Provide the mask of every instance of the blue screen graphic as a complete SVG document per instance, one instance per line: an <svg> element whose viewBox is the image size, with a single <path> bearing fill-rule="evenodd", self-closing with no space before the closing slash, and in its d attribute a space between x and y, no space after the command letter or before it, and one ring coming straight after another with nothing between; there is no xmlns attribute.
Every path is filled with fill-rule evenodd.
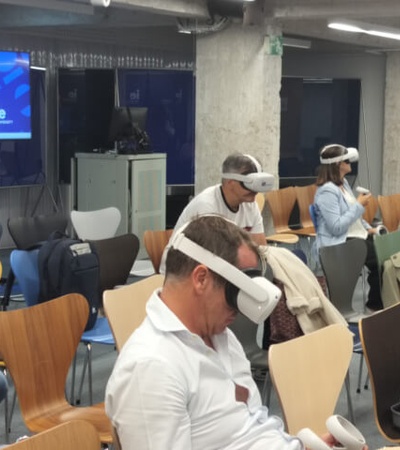
<svg viewBox="0 0 400 450"><path fill-rule="evenodd" d="M30 89L30 64L29 53L22 52L0 51L0 140L31 139L31 112Z"/></svg>

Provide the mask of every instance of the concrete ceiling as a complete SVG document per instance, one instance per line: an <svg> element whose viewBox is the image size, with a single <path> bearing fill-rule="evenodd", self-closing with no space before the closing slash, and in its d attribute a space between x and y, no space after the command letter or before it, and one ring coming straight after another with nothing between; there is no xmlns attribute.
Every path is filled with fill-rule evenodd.
<svg viewBox="0 0 400 450"><path fill-rule="evenodd" d="M0 0L0 28L3 32L32 34L75 39L81 41L91 41L129 45L132 37L142 36L145 42L159 46L171 39L175 45L193 38L183 37L178 33L176 19L181 18L188 23L193 23L201 30L211 27L223 17L249 24L260 20L267 21L280 27L285 36L308 38L312 40L312 51L342 51L353 52L376 51L393 51L400 50L400 41L378 38L361 34L347 33L327 29L327 20L335 18L349 19L397 28L400 33L400 0L257 0L252 3L244 3L240 0L111 0L110 7L92 6L91 0Z"/></svg>

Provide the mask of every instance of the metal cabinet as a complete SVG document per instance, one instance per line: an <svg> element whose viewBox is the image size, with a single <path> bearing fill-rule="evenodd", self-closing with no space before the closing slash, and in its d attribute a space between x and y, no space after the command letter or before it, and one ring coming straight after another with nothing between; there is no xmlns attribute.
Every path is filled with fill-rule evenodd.
<svg viewBox="0 0 400 450"><path fill-rule="evenodd" d="M100 154L89 153L76 153L76 179L77 209L83 211L100 209L109 206L115 206L120 209L122 218L118 234L133 232L141 239L141 247L138 258L143 258L147 256L142 240L143 232L147 229L165 229L166 225L166 153L155 153L132 155Z"/></svg>

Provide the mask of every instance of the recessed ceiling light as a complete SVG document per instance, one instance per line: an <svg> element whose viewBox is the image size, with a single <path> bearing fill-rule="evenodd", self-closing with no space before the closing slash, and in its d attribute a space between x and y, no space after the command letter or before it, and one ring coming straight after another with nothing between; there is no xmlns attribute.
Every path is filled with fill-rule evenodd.
<svg viewBox="0 0 400 450"><path fill-rule="evenodd" d="M352 21L345 19L336 19L328 23L328 27L332 29L349 32L363 33L368 35L390 39L400 40L400 29L392 28L379 25L372 24L356 21Z"/></svg>

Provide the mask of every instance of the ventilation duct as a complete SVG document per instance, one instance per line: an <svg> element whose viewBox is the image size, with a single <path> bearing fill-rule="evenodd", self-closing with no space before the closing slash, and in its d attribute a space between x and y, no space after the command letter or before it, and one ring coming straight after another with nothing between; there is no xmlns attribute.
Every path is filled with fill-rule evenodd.
<svg viewBox="0 0 400 450"><path fill-rule="evenodd" d="M217 32L222 30L230 23L230 19L226 17L213 17L206 21L186 18L177 18L177 22L178 32L182 33L193 34L204 34Z"/></svg>

